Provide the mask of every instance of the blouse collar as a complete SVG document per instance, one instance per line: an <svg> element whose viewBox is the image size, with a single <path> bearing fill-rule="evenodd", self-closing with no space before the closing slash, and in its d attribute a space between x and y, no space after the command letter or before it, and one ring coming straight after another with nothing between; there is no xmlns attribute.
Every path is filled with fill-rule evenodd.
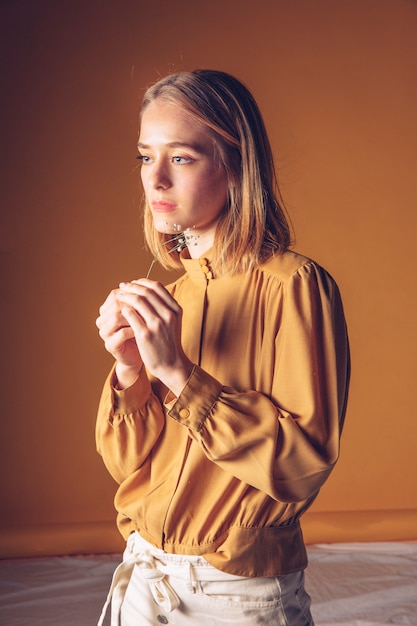
<svg viewBox="0 0 417 626"><path fill-rule="evenodd" d="M191 259L187 248L180 252L180 259L187 274L194 282L202 282L206 283L214 278L214 276L211 265L211 259L212 249L208 250L204 255L197 259Z"/></svg>

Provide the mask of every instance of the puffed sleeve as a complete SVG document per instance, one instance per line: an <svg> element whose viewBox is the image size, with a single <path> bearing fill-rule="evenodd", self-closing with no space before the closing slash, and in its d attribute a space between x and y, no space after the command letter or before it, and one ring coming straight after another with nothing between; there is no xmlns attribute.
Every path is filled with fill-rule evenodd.
<svg viewBox="0 0 417 626"><path fill-rule="evenodd" d="M100 400L96 425L96 444L98 453L102 456L104 463L112 477L120 484L130 475L142 466L164 427L165 419L163 408L159 400L152 392L150 382L143 367L136 382L130 387L122 391L115 389L114 367L106 380Z"/></svg>
<svg viewBox="0 0 417 626"><path fill-rule="evenodd" d="M280 297L281 316L275 339L274 362L272 366L272 393L268 396L255 390L239 391L224 386L201 368L196 366L180 396L167 402L168 415L188 428L192 438L198 442L208 458L235 476L281 502L296 502L305 500L315 495L329 475L339 455L339 440L345 414L350 370L348 339L342 304L337 286L327 272L313 262L307 262L285 282Z"/></svg>

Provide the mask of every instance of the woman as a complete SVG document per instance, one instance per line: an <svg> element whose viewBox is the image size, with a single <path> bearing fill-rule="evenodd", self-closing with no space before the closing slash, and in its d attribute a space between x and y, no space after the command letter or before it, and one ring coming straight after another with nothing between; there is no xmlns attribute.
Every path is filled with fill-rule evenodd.
<svg viewBox="0 0 417 626"><path fill-rule="evenodd" d="M103 342L116 361L103 390L97 422L97 447L110 473L119 484L115 500L120 531L127 541L123 564L116 570L108 601L112 595L112 624L198 624L285 624L299 626L313 623L303 577L307 561L299 518L310 507L337 460L346 404L349 373L349 350L343 311L337 286L329 275L314 262L289 250L290 232L279 199L271 150L259 109L249 91L231 75L216 71L203 70L169 76L148 89L143 100L138 148L145 199L145 235L154 256L167 268L184 267L184 275L166 288L148 277L120 284L103 303L97 323Z"/></svg>

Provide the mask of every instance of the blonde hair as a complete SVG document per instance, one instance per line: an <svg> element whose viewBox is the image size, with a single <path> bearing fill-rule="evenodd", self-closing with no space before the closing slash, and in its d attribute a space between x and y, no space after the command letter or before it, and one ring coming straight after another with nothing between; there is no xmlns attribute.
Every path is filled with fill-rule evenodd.
<svg viewBox="0 0 417 626"><path fill-rule="evenodd" d="M251 93L241 82L227 73L213 70L196 70L191 72L180 72L163 78L148 89L143 98L141 113L156 99L161 99L181 107L211 131L214 138L219 159L227 174L228 186L228 201L217 225L213 247L212 267L216 275L232 274L248 271L274 254L284 252L291 243L291 231L284 209L278 186L272 152L261 113ZM150 250L165 268L170 269L181 267L179 254L167 241L173 236L159 233L154 227L151 213L145 198L144 217L145 237Z"/></svg>

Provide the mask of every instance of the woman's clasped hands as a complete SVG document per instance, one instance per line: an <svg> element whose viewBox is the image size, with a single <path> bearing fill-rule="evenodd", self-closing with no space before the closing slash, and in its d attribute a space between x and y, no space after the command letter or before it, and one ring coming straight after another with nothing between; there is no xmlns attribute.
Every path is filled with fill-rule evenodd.
<svg viewBox="0 0 417 626"><path fill-rule="evenodd" d="M137 378L143 364L149 373L158 379L178 397L193 370L193 364L186 356L181 345L181 331L182 309L172 297L161 283L145 278L119 284L119 288L112 290L100 309L96 324L107 351L111 353L116 360L116 374L119 388L123 389L133 384Z"/></svg>

